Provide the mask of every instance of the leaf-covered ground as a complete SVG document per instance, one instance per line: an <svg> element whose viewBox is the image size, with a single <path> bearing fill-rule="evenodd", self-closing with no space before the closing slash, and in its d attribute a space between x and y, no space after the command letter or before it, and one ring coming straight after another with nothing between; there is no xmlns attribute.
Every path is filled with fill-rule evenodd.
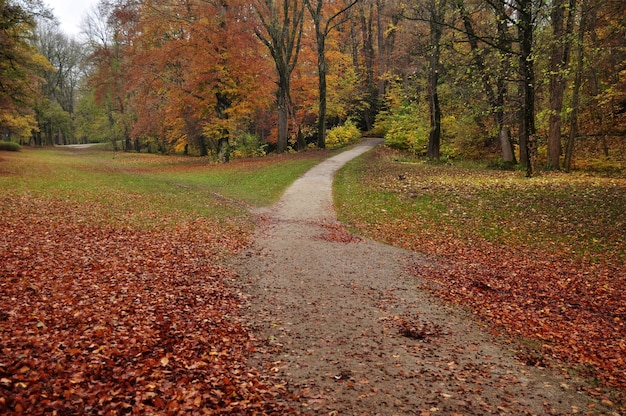
<svg viewBox="0 0 626 416"><path fill-rule="evenodd" d="M401 163L401 157L388 149L380 149L362 163L354 163L339 174L337 188L340 218L365 235L434 256L439 259L436 266L414 271L428 279L428 288L447 300L471 307L478 316L490 323L494 332L523 347L523 356L529 364L548 365L551 361L566 362L570 369L598 380L601 387L617 389L617 398L626 392L626 229L626 180L622 178L604 178L595 176L552 174L529 180L519 172L490 171L419 163Z"/></svg>
<svg viewBox="0 0 626 416"><path fill-rule="evenodd" d="M235 277L227 261L248 242L253 223L243 209L213 195L211 181L229 177L227 168L207 166L196 159L143 155L41 150L29 150L0 157L1 214L0 229L0 414L282 414L291 412L288 394L245 361L257 343L240 317L241 300L228 281ZM240 182L289 180L274 173L260 173L259 169L281 171L269 159L264 163L231 165L235 174L247 177ZM295 178L302 165L289 174Z"/></svg>
<svg viewBox="0 0 626 416"><path fill-rule="evenodd" d="M223 286L232 273L221 265L220 254L238 249L244 241L223 234L201 218L168 231L148 231L112 226L98 226L72 221L50 213L69 212L91 208L54 201L12 198L9 208L15 217L0 224L0 306L0 335L2 347L0 357L0 409L6 413L57 414L168 414L189 413L247 414L288 411L276 397L283 392L264 382L256 370L246 367L245 357L255 342L237 320L239 298ZM18 215L25 210L39 215Z"/></svg>

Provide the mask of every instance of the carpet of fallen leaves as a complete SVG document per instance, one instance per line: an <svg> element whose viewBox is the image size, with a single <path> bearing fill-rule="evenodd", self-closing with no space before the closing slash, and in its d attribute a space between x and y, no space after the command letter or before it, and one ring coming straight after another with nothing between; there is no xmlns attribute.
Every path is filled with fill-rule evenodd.
<svg viewBox="0 0 626 416"><path fill-rule="evenodd" d="M134 229L127 226L78 220L71 214L91 211L91 204L4 194L2 202L3 219L0 231L0 414L245 414L290 413L290 408L279 398L285 393L282 387L273 384L246 364L246 355L255 348L255 340L237 318L241 299L225 285L234 273L223 265L223 254L237 251L245 242L245 233L225 233L204 219L187 221L174 227L157 230Z"/></svg>
<svg viewBox="0 0 626 416"><path fill-rule="evenodd" d="M431 266L415 265L413 273L426 278L425 287L449 301L470 307L476 315L489 324L493 332L521 348L520 357L530 365L566 365L569 370L598 381L598 389L591 388L591 394L606 394L608 388L614 399L626 404L626 272L624 257L626 228L624 208L626 201L626 179L584 178L564 191L571 193L575 187L582 194L571 199L578 207L564 207L559 182L549 177L537 180L517 179L519 172L469 171L447 167L415 167L394 162L390 149L379 149L360 169L358 174L363 187L358 188L357 202L342 209L342 215L359 233L432 256L434 261ZM492 201L484 193L489 187L510 188L507 200ZM529 213L526 217L502 214L506 204L522 206ZM485 228L497 229L502 234L491 240L483 237ZM547 204L557 206L556 213L537 208L544 199L551 199ZM490 210L498 214L486 220L479 217ZM545 186L554 188L538 196L532 196ZM429 177L425 169L445 169Z"/></svg>

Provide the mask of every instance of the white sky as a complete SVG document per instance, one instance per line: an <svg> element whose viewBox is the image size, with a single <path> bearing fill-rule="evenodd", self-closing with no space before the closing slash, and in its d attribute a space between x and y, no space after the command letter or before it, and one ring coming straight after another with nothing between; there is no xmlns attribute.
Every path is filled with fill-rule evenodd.
<svg viewBox="0 0 626 416"><path fill-rule="evenodd" d="M80 24L84 17L98 2L98 0L44 0L53 10L54 15L57 17L61 24L60 28L69 36L76 37L80 31Z"/></svg>

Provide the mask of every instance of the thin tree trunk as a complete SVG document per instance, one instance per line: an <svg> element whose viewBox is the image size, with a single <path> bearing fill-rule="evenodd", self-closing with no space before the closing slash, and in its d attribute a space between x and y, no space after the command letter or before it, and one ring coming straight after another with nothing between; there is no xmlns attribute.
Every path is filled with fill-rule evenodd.
<svg viewBox="0 0 626 416"><path fill-rule="evenodd" d="M430 129L427 156L431 159L440 159L441 134L441 112L438 94L438 83L440 67L440 43L443 31L442 22L444 14L445 1L430 0L429 6L430 10L430 48L428 85L429 83L428 93L430 116Z"/></svg>
<svg viewBox="0 0 626 416"><path fill-rule="evenodd" d="M578 41L576 71L573 89L572 104L572 112L570 118L570 128L564 161L564 170L569 173L571 169L571 163L574 151L575 140L578 133L578 118L580 99L580 91L582 83L583 68L584 62L584 37L586 22L586 0L582 0L580 25L577 40Z"/></svg>
<svg viewBox="0 0 626 416"><path fill-rule="evenodd" d="M567 68L569 64L569 60L571 44L571 34L573 30L573 23L577 0L569 0L569 10L566 24L564 24L565 16L565 0L558 0L553 4L551 13L553 32L553 44L551 62L550 66L551 70L550 77L550 111L548 141L548 153L547 168L557 170L560 168L561 145L561 131L562 121L561 114L566 83L564 72Z"/></svg>
<svg viewBox="0 0 626 416"><path fill-rule="evenodd" d="M507 163L515 163L515 159L510 138L510 130L504 127L504 98L506 94L506 85L504 81L504 77L505 68L498 68L499 74L497 75L496 90L491 86L485 63L478 44L478 39L470 16L465 7L463 0L457 0L456 5L463 22L465 30L472 53L474 64L479 75L497 127L498 127L498 137L501 149L502 160ZM504 48L507 41L506 30L506 25L498 23L498 42ZM504 15L504 11L496 9L499 21L503 19L499 16Z"/></svg>
<svg viewBox="0 0 626 416"><path fill-rule="evenodd" d="M369 107L365 109L363 117L366 130L371 130L374 120L374 110L376 106L377 96L377 87L374 81L374 59L373 32L372 28L373 12L373 6L369 4L369 16L366 18L365 9L363 2L360 10L360 14L363 45L363 49L366 77L366 95Z"/></svg>
<svg viewBox="0 0 626 416"><path fill-rule="evenodd" d="M533 176L533 167L531 163L532 152L536 150L534 138L530 138L535 134L534 86L534 69L532 53L533 33L533 0L518 0L519 12L520 18L519 23L520 61L520 74L521 104L519 137L520 153L520 163L527 168L527 176Z"/></svg>

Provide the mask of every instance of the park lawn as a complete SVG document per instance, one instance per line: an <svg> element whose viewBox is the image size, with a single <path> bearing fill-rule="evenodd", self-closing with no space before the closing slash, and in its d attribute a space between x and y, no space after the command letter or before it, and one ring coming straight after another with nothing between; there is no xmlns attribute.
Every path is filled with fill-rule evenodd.
<svg viewBox="0 0 626 416"><path fill-rule="evenodd" d="M243 301L227 284L237 276L229 265L233 255L245 248L255 224L245 204L267 205L277 199L285 187L311 166L328 156L329 152L312 152L216 165L199 158L67 149L26 149L17 153L0 152L0 213L0 286L0 412L37 414L92 413L182 413L198 411L221 413L291 413L283 386L275 386L246 363L246 356L257 344L237 315Z"/></svg>
<svg viewBox="0 0 626 416"><path fill-rule="evenodd" d="M480 165L463 163L441 164L408 159L402 154L387 148L379 148L365 157L351 162L339 172L334 186L339 218L357 233L428 255L435 260L434 267L414 266L412 272L425 278L424 287L449 301L469 307L491 327L492 332L524 349L519 355L530 365L548 365L553 358L564 363L572 370L597 380L600 388L618 389L617 396L623 399L626 388L626 212L626 178L583 174L543 173L538 178L527 179L522 172L486 170Z"/></svg>

